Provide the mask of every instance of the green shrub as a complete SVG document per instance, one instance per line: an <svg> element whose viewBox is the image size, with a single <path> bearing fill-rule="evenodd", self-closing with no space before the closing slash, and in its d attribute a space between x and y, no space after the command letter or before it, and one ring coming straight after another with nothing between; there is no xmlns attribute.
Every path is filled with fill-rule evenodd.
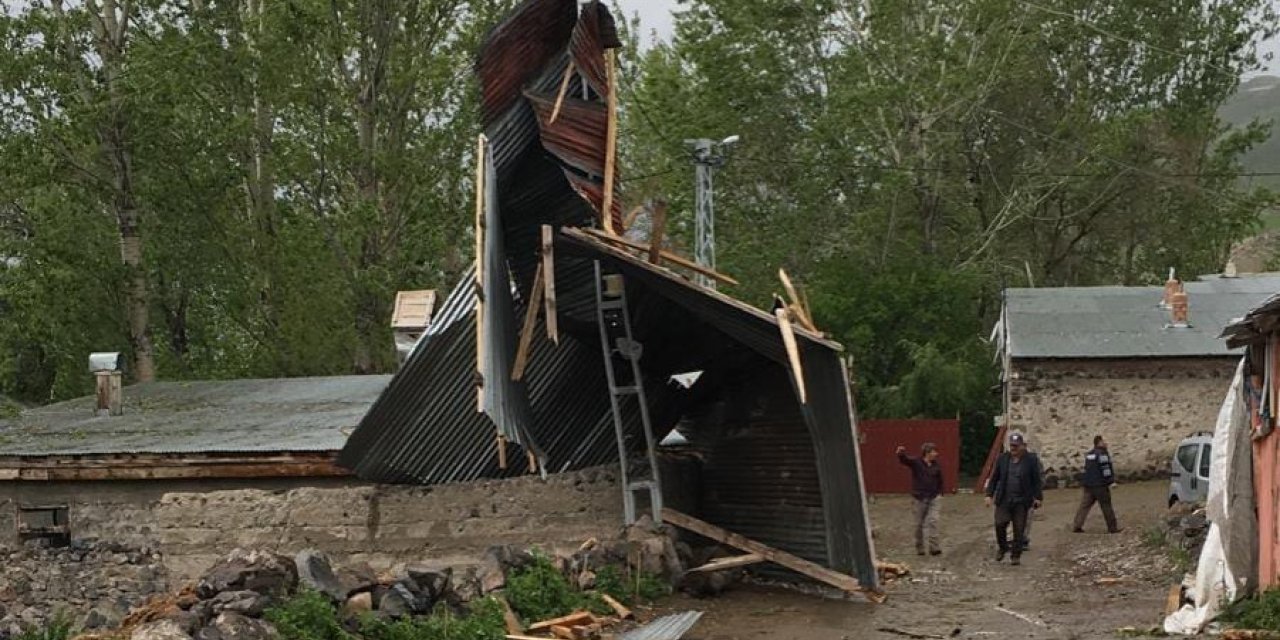
<svg viewBox="0 0 1280 640"><path fill-rule="evenodd" d="M626 572L615 566L609 565L600 569L596 574L596 591L606 594L625 604L648 603L669 595L670 588L667 582L660 577L639 571L632 572L634 577L628 576Z"/></svg>
<svg viewBox="0 0 1280 640"><path fill-rule="evenodd" d="M387 621L370 614L362 616L360 628L361 636L366 640L503 640L506 632L502 605L492 598L486 598L471 605L467 615L458 617L447 605L440 604L429 617L405 618L394 621Z"/></svg>
<svg viewBox="0 0 1280 640"><path fill-rule="evenodd" d="M605 615L613 611L597 594L585 594L575 589L563 575L555 568L550 559L543 555L535 554L531 565L515 570L507 580L506 591L507 599L512 608L526 621L539 621L563 616L578 610L587 610L597 614Z"/></svg>
<svg viewBox="0 0 1280 640"><path fill-rule="evenodd" d="M326 596L312 590L304 589L285 602L266 611L265 618L274 624L284 640L355 640L353 636L346 631L339 620L335 609Z"/></svg>
<svg viewBox="0 0 1280 640"><path fill-rule="evenodd" d="M1218 618L1233 627L1243 629L1259 629L1280 632L1280 589L1273 589L1264 592L1255 597L1238 601L1228 606Z"/></svg>
<svg viewBox="0 0 1280 640"><path fill-rule="evenodd" d="M73 624L69 616L64 612L59 611L43 627L32 627L24 628L22 632L14 636L14 640L66 640L72 636Z"/></svg>

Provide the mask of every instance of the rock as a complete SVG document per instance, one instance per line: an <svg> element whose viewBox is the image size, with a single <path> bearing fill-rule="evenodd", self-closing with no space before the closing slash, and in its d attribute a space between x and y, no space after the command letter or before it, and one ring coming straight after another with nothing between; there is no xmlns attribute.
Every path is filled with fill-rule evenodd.
<svg viewBox="0 0 1280 640"><path fill-rule="evenodd" d="M406 565L405 570L405 576L416 584L421 591L427 595L433 602L441 599L449 592L452 575L452 568L437 569L424 565Z"/></svg>
<svg viewBox="0 0 1280 640"><path fill-rule="evenodd" d="M80 626L86 630L116 628L122 619L113 611L109 609L105 610L102 608L96 607L89 610L82 620Z"/></svg>
<svg viewBox="0 0 1280 640"><path fill-rule="evenodd" d="M457 607L479 599L483 594L480 580L475 569L469 568L464 573L454 576L450 591L445 596L450 605Z"/></svg>
<svg viewBox="0 0 1280 640"><path fill-rule="evenodd" d="M213 604L212 613L217 614L224 612L230 612L253 617L260 617L263 613L272 603L271 597L254 591L228 591L217 594L212 600Z"/></svg>
<svg viewBox="0 0 1280 640"><path fill-rule="evenodd" d="M362 613L373 611L373 605L372 594L367 591L356 594L347 599L341 609L341 614L345 617L357 616Z"/></svg>
<svg viewBox="0 0 1280 640"><path fill-rule="evenodd" d="M595 587L596 579L596 574L589 570L581 571L577 576L577 585L580 591L587 591L592 589Z"/></svg>
<svg viewBox="0 0 1280 640"><path fill-rule="evenodd" d="M345 566L335 572L347 596L358 592L371 591L378 582L376 573L371 566L366 563L361 563L353 565Z"/></svg>
<svg viewBox="0 0 1280 640"><path fill-rule="evenodd" d="M201 577L197 587L197 593L201 598L208 599L222 592L248 590L281 598L296 590L298 579L297 569L293 560L279 554L256 550L247 552L241 549L237 549L217 563Z"/></svg>
<svg viewBox="0 0 1280 640"><path fill-rule="evenodd" d="M206 629L211 629L216 635L216 640L272 640L279 638L279 634L273 625L266 621L254 619L234 612L227 611L220 614ZM214 635L203 630L200 634L207 640L215 640L208 636Z"/></svg>
<svg viewBox="0 0 1280 640"><path fill-rule="evenodd" d="M403 584L395 583L378 600L378 610L386 615L399 617L414 613L419 608L416 604L417 597Z"/></svg>
<svg viewBox="0 0 1280 640"><path fill-rule="evenodd" d="M164 619L141 625L135 628L130 635L130 640L191 640L192 636L185 630L179 622L171 619Z"/></svg>
<svg viewBox="0 0 1280 640"><path fill-rule="evenodd" d="M329 560L324 554L316 550L303 550L298 553L294 559L300 584L328 596L335 602L343 602L348 592L333 570Z"/></svg>

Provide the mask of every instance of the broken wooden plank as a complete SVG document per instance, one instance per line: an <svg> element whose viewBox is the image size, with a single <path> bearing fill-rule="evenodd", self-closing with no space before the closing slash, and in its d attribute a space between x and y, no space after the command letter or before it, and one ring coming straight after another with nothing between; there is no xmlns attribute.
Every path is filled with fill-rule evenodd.
<svg viewBox="0 0 1280 640"><path fill-rule="evenodd" d="M848 592L868 592L866 588L859 584L855 578L832 570L784 551L769 546L668 508L663 508L662 513L663 521L685 529L708 538L744 551L760 555L765 559L824 583Z"/></svg>
<svg viewBox="0 0 1280 640"><path fill-rule="evenodd" d="M780 331L799 401L802 405L807 403L807 395L803 369L795 334L789 318L789 311L784 307L780 307L775 310L775 315L778 321Z"/></svg>
<svg viewBox="0 0 1280 640"><path fill-rule="evenodd" d="M500 432L496 434L496 443L500 469L506 470L507 466L507 442L505 436Z"/></svg>
<svg viewBox="0 0 1280 640"><path fill-rule="evenodd" d="M1182 584L1173 584L1168 591L1165 610L1166 616L1170 615L1179 610L1182 605Z"/></svg>
<svg viewBox="0 0 1280 640"><path fill-rule="evenodd" d="M540 262L536 269L534 279L530 289L523 326L520 335L517 352L511 375L512 381L522 381L527 366L533 333L536 328L536 323L538 308L541 304L543 292L543 266Z"/></svg>
<svg viewBox="0 0 1280 640"><path fill-rule="evenodd" d="M668 251L662 250L660 254L661 259L685 268L723 283L734 285L740 284L737 280L729 276L697 264L683 257ZM609 243L647 253L651 249L648 245L617 236L612 236L595 229L585 228L583 231L596 238Z"/></svg>
<svg viewBox="0 0 1280 640"><path fill-rule="evenodd" d="M876 630L882 632L912 638L915 640L945 640L947 636L910 631L888 627L880 627Z"/></svg>
<svg viewBox="0 0 1280 640"><path fill-rule="evenodd" d="M503 609L504 623L508 637L517 636L524 633L523 627L520 623L516 615L505 597L499 596L496 599Z"/></svg>
<svg viewBox="0 0 1280 640"><path fill-rule="evenodd" d="M600 598L615 612L620 619L624 620L634 618L633 612L620 602L611 596L605 593L599 593Z"/></svg>
<svg viewBox="0 0 1280 640"><path fill-rule="evenodd" d="M664 240L667 210L667 203L662 200L658 200L654 205L649 239L650 247L648 254L648 261L653 264L659 264L661 259L662 245Z"/></svg>
<svg viewBox="0 0 1280 640"><path fill-rule="evenodd" d="M543 225L541 231L542 255L541 253L544 290L543 300L545 308L544 313L548 338L557 345L559 344L558 323L556 308L556 298L554 260L552 235L553 231L551 225Z"/></svg>
<svg viewBox="0 0 1280 640"><path fill-rule="evenodd" d="M752 565L760 563L765 561L764 557L758 554L752 553L748 554L714 559L703 565L689 570L688 573L698 573L709 572Z"/></svg>
<svg viewBox="0 0 1280 640"><path fill-rule="evenodd" d="M477 161L475 179L475 284L476 308L475 334L476 340L476 377L477 411L483 414L484 408L485 343L483 334L484 302L484 252L485 164L486 138L482 133L477 140Z"/></svg>
<svg viewBox="0 0 1280 640"><path fill-rule="evenodd" d="M526 631L530 633L540 631L547 630L554 626L564 626L568 627L578 625L590 624L594 622L594 617L590 612L584 611L577 611L561 617L538 622L529 626Z"/></svg>
<svg viewBox="0 0 1280 640"><path fill-rule="evenodd" d="M632 210L627 213L624 218L624 226L623 233L631 229L633 225L640 215L646 208L646 204L640 204L632 208Z"/></svg>
<svg viewBox="0 0 1280 640"><path fill-rule="evenodd" d="M818 332L816 326L803 305L800 297L790 278L784 269L780 268L778 272L779 278L795 312L797 318L803 326L811 331Z"/></svg>
<svg viewBox="0 0 1280 640"><path fill-rule="evenodd" d="M574 61L570 59L563 75L559 88L552 112L549 118L548 124L553 124L557 119L566 96L569 83L575 70Z"/></svg>
<svg viewBox="0 0 1280 640"><path fill-rule="evenodd" d="M563 640L575 640L576 637L573 631L570 627L562 625L552 625L549 629L554 636Z"/></svg>
<svg viewBox="0 0 1280 640"><path fill-rule="evenodd" d="M607 97L605 155L604 177L601 215L604 230L611 235L618 235L613 224L612 211L616 163L617 123L616 49L611 48L604 51L607 86Z"/></svg>
<svg viewBox="0 0 1280 640"><path fill-rule="evenodd" d="M893 563L882 561L875 561L875 567L879 572L898 576L907 575L911 572L907 565L898 563Z"/></svg>

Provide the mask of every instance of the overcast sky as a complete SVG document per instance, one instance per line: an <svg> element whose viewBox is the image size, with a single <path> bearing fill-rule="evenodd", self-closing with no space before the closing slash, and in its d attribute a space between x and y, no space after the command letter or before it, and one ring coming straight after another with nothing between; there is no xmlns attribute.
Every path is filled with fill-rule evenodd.
<svg viewBox="0 0 1280 640"><path fill-rule="evenodd" d="M660 39L667 39L672 35L673 23L672 11L677 8L677 0L617 0L629 19L632 14L639 14L644 32L641 39L642 44L650 39L650 33L655 32ZM1280 36L1269 40L1262 45L1261 50L1272 54L1275 59L1269 61L1267 73L1280 76ZM1280 0L1274 0L1279 4Z"/></svg>

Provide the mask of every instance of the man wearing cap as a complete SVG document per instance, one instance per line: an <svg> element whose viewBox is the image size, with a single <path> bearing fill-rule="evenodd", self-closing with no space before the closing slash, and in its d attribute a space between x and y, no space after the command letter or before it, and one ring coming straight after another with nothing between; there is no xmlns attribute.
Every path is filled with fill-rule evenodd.
<svg viewBox="0 0 1280 640"><path fill-rule="evenodd" d="M1109 533L1117 533L1123 530L1117 525L1116 517L1112 507L1110 488L1115 482L1113 467L1107 444L1100 434L1094 437L1094 448L1086 453L1082 485L1083 490L1081 503L1077 511L1072 532L1082 533L1084 524L1090 510L1095 502L1099 503Z"/></svg>
<svg viewBox="0 0 1280 640"><path fill-rule="evenodd" d="M943 492L943 483L941 467L938 461L939 452L933 443L924 443L921 448L920 458L914 458L908 455L904 446L898 446L896 450L897 457L902 464L910 468L912 477L912 494L915 501L915 544L918 555L926 555L926 539L928 545L927 552L931 555L941 555L939 529L940 507L940 496Z"/></svg>
<svg viewBox="0 0 1280 640"><path fill-rule="evenodd" d="M1008 439L1008 451L1002 454L996 463L987 487L986 506L995 506L995 536L999 548L996 559L999 563L1007 555L1011 555L1011 564L1019 566L1029 511L1040 507L1043 499L1043 485L1041 468L1037 457L1026 450L1025 440L1021 433L1012 433ZM1013 525L1013 541L1011 545L1008 535L1009 524Z"/></svg>

